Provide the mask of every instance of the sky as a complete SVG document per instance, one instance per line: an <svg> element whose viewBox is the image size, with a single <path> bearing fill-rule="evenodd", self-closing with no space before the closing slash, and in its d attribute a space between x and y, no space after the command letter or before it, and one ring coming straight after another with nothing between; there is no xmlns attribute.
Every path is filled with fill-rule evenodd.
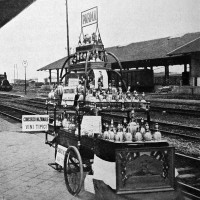
<svg viewBox="0 0 200 200"><path fill-rule="evenodd" d="M105 47L129 44L129 43L142 41L171 36L177 36L185 33L200 32L200 0L114 0L110 1L106 0L68 0L69 44L70 48L74 48L78 45L78 40L81 30L81 12L96 6L98 7L98 25L103 43ZM24 79L25 75L25 68L22 63L25 61L27 62L26 73L27 79L34 78L38 78L39 81L43 81L45 77L49 76L48 71L45 72L37 71L38 69L66 56L67 52L66 5L66 0L38 0L22 12L7 24L0 29L0 74L7 73L8 79L12 83L14 78ZM56 71L53 71L52 76L56 76Z"/></svg>

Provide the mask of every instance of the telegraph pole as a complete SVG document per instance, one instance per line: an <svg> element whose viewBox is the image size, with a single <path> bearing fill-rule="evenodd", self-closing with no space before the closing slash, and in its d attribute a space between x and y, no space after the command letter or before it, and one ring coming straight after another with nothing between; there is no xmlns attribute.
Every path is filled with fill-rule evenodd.
<svg viewBox="0 0 200 200"><path fill-rule="evenodd" d="M26 91L26 69L28 65L28 63L25 59L22 63L23 67L24 65L25 71L25 96L27 92Z"/></svg>
<svg viewBox="0 0 200 200"><path fill-rule="evenodd" d="M68 0L66 0L66 23L67 37L67 58L70 54L69 41L69 32L68 17ZM67 82L67 80L65 76L65 85ZM68 63L68 67L70 63L70 62L69 60ZM68 69L65 69L65 71L66 73Z"/></svg>
<svg viewBox="0 0 200 200"><path fill-rule="evenodd" d="M15 63L14 65L14 79L13 82L15 86Z"/></svg>

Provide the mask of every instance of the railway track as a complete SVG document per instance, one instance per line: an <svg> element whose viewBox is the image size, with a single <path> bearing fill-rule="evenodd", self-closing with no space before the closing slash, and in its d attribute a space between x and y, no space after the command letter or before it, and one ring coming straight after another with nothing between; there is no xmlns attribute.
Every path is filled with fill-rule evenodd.
<svg viewBox="0 0 200 200"><path fill-rule="evenodd" d="M0 105L0 113L14 119L18 121L21 121L22 119L22 115L34 115L38 113L36 113L25 110L17 108L14 107L1 104Z"/></svg>
<svg viewBox="0 0 200 200"><path fill-rule="evenodd" d="M159 123L160 127L160 130L163 134L168 135L178 136L183 138L185 139L198 140L198 141L200 140L200 136L199 131L200 133L200 127L188 126L187 125L175 124L165 122L154 120L151 121L154 123ZM151 126L151 130L154 130L153 126L152 128Z"/></svg>
<svg viewBox="0 0 200 200"><path fill-rule="evenodd" d="M185 139L195 140L199 141L200 140L200 136L199 131L200 133L200 127L197 126L197 127L180 124L171 123L169 122L158 120L151 119L152 124L149 126L151 126L151 130L155 130L154 129L153 125L156 123L159 123L160 129L160 130L164 135L168 135L177 136L181 137ZM46 104L45 106L46 100L44 99L39 98L29 99L16 99L17 96L14 96L14 98L13 103L16 110L19 104L19 108L23 105L31 110L34 110L34 113L36 113L35 109L36 110L40 110L40 112L46 113ZM106 120L108 121L112 118L118 121L122 122L124 116L119 114L120 113L106 113L107 118L106 116L104 119L108 119ZM142 112L140 117L144 117L145 119L145 114L143 113ZM9 101L12 101L13 95L11 95L10 98L11 100ZM20 110L26 110L26 108L22 109ZM30 113L31 113L31 111L27 111ZM31 108L29 107L33 107L33 109ZM8 94L7 99L9 96ZM101 113L104 114L105 114L105 113Z"/></svg>
<svg viewBox="0 0 200 200"><path fill-rule="evenodd" d="M165 107L161 106L163 107L159 106L151 106L151 111L156 112L164 112L162 111L172 114L187 115L187 116L200 117L200 110L190 109L174 108Z"/></svg>
<svg viewBox="0 0 200 200"><path fill-rule="evenodd" d="M30 106L38 109L45 110L46 109L45 102L34 101L27 99L28 100L23 100L19 99L21 100L17 100L13 103L26 106L30 107Z"/></svg>
<svg viewBox="0 0 200 200"><path fill-rule="evenodd" d="M175 155L175 165L177 170L179 174L177 178L178 185L181 189L184 195L193 200L200 200L200 173L199 171L200 159L195 158L181 154L177 153Z"/></svg>

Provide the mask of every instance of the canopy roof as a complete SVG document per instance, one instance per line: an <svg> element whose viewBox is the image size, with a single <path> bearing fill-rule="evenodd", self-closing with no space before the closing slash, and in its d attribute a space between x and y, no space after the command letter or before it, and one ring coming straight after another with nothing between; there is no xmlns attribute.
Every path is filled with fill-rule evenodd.
<svg viewBox="0 0 200 200"><path fill-rule="evenodd" d="M36 71L41 71L52 70L61 69L63 65L67 58L68 57L64 57L56 61L41 68Z"/></svg>
<svg viewBox="0 0 200 200"><path fill-rule="evenodd" d="M115 54L119 59L121 62L134 61L147 60L158 59L169 58L168 53L178 48L179 47L184 45L194 40L195 39L200 37L200 32L195 32L197 33L188 33L183 35L179 37L168 37L157 39L146 41L139 42L130 44L125 46L117 46L106 48L106 50L111 52Z"/></svg>
<svg viewBox="0 0 200 200"><path fill-rule="evenodd" d="M196 39L176 49L169 53L167 54L169 55L173 55L188 54L193 53L200 52L200 37Z"/></svg>
<svg viewBox="0 0 200 200"><path fill-rule="evenodd" d="M200 44L199 46L200 31L195 33L188 33L183 35L179 37L168 37L157 39L152 40L133 43L123 46L117 46L105 48L107 52L111 52L119 59L123 66L130 68L135 67L157 66L170 65L176 65L180 64L189 63L189 59L187 56L183 56L177 55L169 56L168 53L173 51L191 42L197 48L192 48L195 50L199 50ZM47 70L60 69L63 65L67 57L65 57L52 63L46 66L37 70L40 71ZM116 61L111 57L109 57L108 62L114 63L113 66L114 67Z"/></svg>
<svg viewBox="0 0 200 200"><path fill-rule="evenodd" d="M16 16L26 8L32 4L32 3L36 1L37 0L0 0L0 28L2 27Z"/></svg>

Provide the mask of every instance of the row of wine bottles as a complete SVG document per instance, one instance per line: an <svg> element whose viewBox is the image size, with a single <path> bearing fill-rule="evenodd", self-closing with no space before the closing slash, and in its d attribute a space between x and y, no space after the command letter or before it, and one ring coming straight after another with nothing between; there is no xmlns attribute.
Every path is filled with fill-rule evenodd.
<svg viewBox="0 0 200 200"><path fill-rule="evenodd" d="M126 142L139 141L152 141L152 140L156 141L160 141L161 139L161 132L159 131L159 127L157 123L155 125L155 132L151 132L149 126L149 125L147 122L145 123L143 118L142 118L140 123L136 122L133 120L127 124L125 122L122 126L119 122L117 126L114 126L113 120L111 120L110 125L107 123L104 124L104 130L103 130L101 135L100 136L101 138L110 140L115 141L123 142L128 141Z"/></svg>
<svg viewBox="0 0 200 200"><path fill-rule="evenodd" d="M142 94L138 94L137 91L131 92L130 91L130 87L127 92L122 92L122 90L121 88L109 87L107 90L95 89L94 88L87 91L85 100L91 102L146 102L145 97L145 93L143 92ZM83 100L83 94L80 94L79 98L79 102Z"/></svg>

